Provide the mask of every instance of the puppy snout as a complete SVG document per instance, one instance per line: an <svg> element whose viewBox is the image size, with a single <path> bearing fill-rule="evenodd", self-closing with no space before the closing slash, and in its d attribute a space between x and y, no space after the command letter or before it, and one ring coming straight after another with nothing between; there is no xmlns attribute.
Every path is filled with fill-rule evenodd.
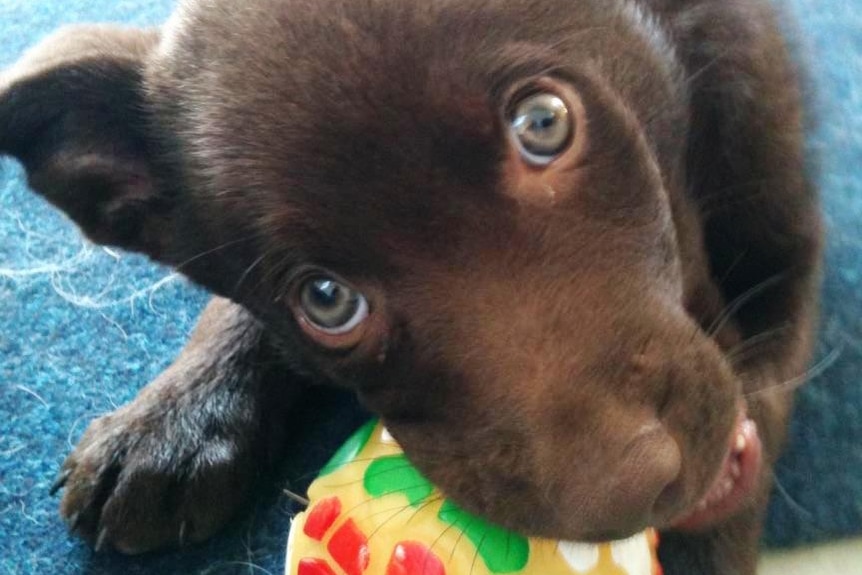
<svg viewBox="0 0 862 575"><path fill-rule="evenodd" d="M660 423L656 422L642 427L628 446L618 473L617 492L622 501L629 500L633 508L643 508L653 511L661 496L677 479L681 471L682 461L680 449L676 442Z"/></svg>
<svg viewBox="0 0 862 575"><path fill-rule="evenodd" d="M596 500L603 502L595 512L598 530L604 538L610 533L626 535L650 525L665 506L666 494L672 490L681 472L682 462L680 447L661 424L656 421L640 427L625 447L616 463L609 466L607 476L596 487Z"/></svg>

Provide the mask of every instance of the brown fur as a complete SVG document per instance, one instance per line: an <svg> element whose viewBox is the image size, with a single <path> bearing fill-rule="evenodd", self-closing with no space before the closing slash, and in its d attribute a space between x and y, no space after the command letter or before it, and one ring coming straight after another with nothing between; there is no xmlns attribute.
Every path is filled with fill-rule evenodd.
<svg viewBox="0 0 862 575"><path fill-rule="evenodd" d="M360 0L187 1L162 33L92 27L73 29L48 40L0 81L0 149L25 163L34 189L67 212L97 241L149 253L219 294L176 364L121 411L95 422L65 465L63 513L81 534L131 553L210 536L244 500L250 464L274 450L301 387L323 382L353 389L365 405L381 415L417 466L458 503L507 526L532 534L571 539L622 536L650 524L662 527L704 495L724 456L741 400L760 426L767 461L755 499L736 517L704 534L667 534L663 557L669 574L754 574L760 525L792 398L779 384L803 374L811 347L820 246L818 203L803 171L801 92L767 3L736 0L642 0L628 3L561 0ZM295 270L309 263L332 270L366 293L373 306L372 327L350 351L325 351L302 334L284 298ZM577 146L545 170L526 167L507 139L504 114L518 88L537 82L570 95L578 122ZM773 329L776 334L740 360L733 355L739 345ZM145 502L174 492L176 510L159 515ZM223 503L224 514L212 515L213 500Z"/></svg>

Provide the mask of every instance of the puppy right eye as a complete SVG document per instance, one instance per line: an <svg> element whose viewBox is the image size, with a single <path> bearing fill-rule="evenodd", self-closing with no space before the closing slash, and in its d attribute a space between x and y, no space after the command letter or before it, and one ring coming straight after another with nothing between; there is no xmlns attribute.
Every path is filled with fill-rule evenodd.
<svg viewBox="0 0 862 575"><path fill-rule="evenodd" d="M567 106L563 99L552 93L540 92L522 99L514 108L510 121L510 129L512 137L522 156L528 163L538 166L546 166L566 150L574 135L575 127Z"/></svg>
<svg viewBox="0 0 862 575"><path fill-rule="evenodd" d="M293 304L293 311L304 332L313 340L323 346L333 348L344 348L353 346L362 338L363 328L370 314L369 302L361 293L337 278L324 273L316 273L308 276L300 282Z"/></svg>

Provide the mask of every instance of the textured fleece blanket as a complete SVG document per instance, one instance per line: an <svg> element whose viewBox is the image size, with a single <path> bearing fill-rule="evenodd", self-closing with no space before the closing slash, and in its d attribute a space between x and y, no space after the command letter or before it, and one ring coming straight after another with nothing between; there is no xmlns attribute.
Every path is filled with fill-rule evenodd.
<svg viewBox="0 0 862 575"><path fill-rule="evenodd" d="M71 224L28 191L20 166L0 159L0 573L124 573L131 574L210 573L278 573L282 569L285 538L294 507L275 486L248 513L210 543L186 551L130 559L111 554L93 555L82 543L68 535L47 492L57 468L90 419L132 399L137 389L163 369L182 345L207 295L142 258L99 248L84 242ZM778 484L770 513L767 542L781 546L862 532L862 97L862 0L785 0L781 2L798 21L802 57L808 62L817 93L818 128L811 132L810 146L820 157L819 177L830 227L819 357L823 368L801 393L789 450L778 467ZM0 0L0 68L13 62L25 48L63 22L114 21L136 24L158 24L171 12L173 0ZM335 446L363 417L348 399L336 397L317 405L310 415L330 422L320 433L302 433L295 439L294 459L283 478L300 491Z"/></svg>

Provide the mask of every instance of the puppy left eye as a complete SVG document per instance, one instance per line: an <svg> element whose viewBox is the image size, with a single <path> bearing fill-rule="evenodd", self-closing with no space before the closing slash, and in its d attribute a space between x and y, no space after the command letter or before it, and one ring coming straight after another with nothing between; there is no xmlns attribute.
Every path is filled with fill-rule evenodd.
<svg viewBox="0 0 862 575"><path fill-rule="evenodd" d="M510 122L510 131L524 159L531 164L542 166L549 164L566 149L572 139L575 129L566 103L554 93L542 92L525 97L514 108Z"/></svg>
<svg viewBox="0 0 862 575"><path fill-rule="evenodd" d="M328 347L342 347L344 343L343 338L353 336L369 317L369 306L365 297L356 290L335 278L324 274L317 274L304 279L300 285L294 306L294 310L304 330L315 340Z"/></svg>

